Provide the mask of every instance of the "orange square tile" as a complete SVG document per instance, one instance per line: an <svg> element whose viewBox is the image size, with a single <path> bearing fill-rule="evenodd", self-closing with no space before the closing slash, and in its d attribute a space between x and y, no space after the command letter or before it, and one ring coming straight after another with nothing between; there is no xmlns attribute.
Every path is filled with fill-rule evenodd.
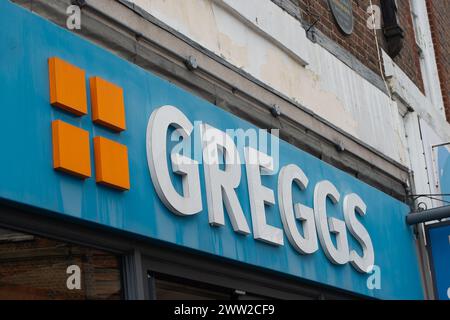
<svg viewBox="0 0 450 320"><path fill-rule="evenodd" d="M96 181L99 183L121 190L129 190L130 188L129 172L127 147L121 144L103 137L95 137L94 142Z"/></svg>
<svg viewBox="0 0 450 320"><path fill-rule="evenodd" d="M53 57L48 60L49 68L50 103L50 104L65 110L79 116L87 114L87 98L85 76L85 72L81 69L55 57Z"/></svg>
<svg viewBox="0 0 450 320"><path fill-rule="evenodd" d="M54 169L62 171L76 176L82 178L87 178L91 176L90 152L89 133L85 130L79 128L64 122L60 120L52 121L53 153L53 161Z"/></svg>
<svg viewBox="0 0 450 320"><path fill-rule="evenodd" d="M99 77L90 78L90 85L92 104L92 116L93 122L107 127L118 132L122 131L126 129L125 116L125 110L123 92L122 88Z"/></svg>

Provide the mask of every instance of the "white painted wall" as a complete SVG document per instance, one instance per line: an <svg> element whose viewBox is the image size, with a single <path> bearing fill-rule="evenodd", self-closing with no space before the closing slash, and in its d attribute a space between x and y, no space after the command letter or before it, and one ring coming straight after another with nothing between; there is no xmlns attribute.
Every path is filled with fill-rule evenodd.
<svg viewBox="0 0 450 320"><path fill-rule="evenodd" d="M401 119L398 114L397 107L387 96L323 48L307 39L305 31L299 22L269 0L134 0L133 2L154 16L223 58L252 75L286 96L298 102L345 131L360 139L395 160L404 164L408 164L405 146L406 141L402 132Z"/></svg>

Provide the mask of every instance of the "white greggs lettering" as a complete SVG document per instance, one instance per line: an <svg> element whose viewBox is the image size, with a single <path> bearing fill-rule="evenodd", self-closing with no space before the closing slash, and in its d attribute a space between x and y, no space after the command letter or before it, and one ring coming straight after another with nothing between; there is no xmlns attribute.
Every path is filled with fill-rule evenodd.
<svg viewBox="0 0 450 320"><path fill-rule="evenodd" d="M327 257L332 263L341 265L349 262L360 273L369 273L372 269L375 259L372 241L366 229L355 215L365 216L366 206L363 200L355 193L346 195L342 201L344 221L327 216L326 207L327 198L331 200L334 205L338 205L341 197L339 192L331 182L325 180L318 182L314 188L314 209L299 203L293 203L292 188L294 183L302 190L308 189L308 178L301 168L293 163L281 168L278 178L278 203L284 231L267 223L265 205L275 205L275 192L261 183L261 175L274 173L273 157L248 146L244 149L253 234L254 238L274 246L284 246L284 233L294 249L301 254L312 254L317 251L319 241ZM147 129L147 157L152 180L158 195L167 208L174 213L181 216L193 215L203 211L202 204L199 169L199 162L172 150L170 158L173 173L180 176L182 181L182 195L177 191L172 182L167 159L167 145L161 141L171 127L175 129L183 139L188 139L194 129L193 125L181 111L173 106L163 106L154 111L150 118ZM248 236L251 232L236 192L241 180L241 159L233 139L225 132L206 124L202 124L201 129L202 151L209 222L212 226L220 227L225 225L224 210L225 206L235 232ZM347 236L347 229L360 245L362 254L349 247ZM297 229L296 220L301 221L303 234ZM331 233L335 234L336 246L333 242ZM224 160L224 166L220 166L219 158Z"/></svg>

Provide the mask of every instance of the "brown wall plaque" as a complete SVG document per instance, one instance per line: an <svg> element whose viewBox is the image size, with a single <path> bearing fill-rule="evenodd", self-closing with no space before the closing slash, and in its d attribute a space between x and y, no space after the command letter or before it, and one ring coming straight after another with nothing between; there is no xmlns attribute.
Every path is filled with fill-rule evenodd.
<svg viewBox="0 0 450 320"><path fill-rule="evenodd" d="M352 5L352 0L328 0L328 3L335 19L337 23L340 28L345 34L350 35L353 31L353 27L354 23Z"/></svg>

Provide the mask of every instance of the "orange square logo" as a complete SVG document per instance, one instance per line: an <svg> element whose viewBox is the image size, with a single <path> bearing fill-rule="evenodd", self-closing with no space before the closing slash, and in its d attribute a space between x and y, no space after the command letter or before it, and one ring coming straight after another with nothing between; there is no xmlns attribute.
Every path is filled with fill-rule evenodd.
<svg viewBox="0 0 450 320"><path fill-rule="evenodd" d="M96 181L99 183L122 190L129 190L130 188L129 172L127 147L123 145L103 137L95 137L94 140L95 165L96 171Z"/></svg>
<svg viewBox="0 0 450 320"><path fill-rule="evenodd" d="M90 79L90 85L92 104L92 118L93 122L107 127L118 132L126 130L124 100L122 88L99 77L94 77Z"/></svg>
<svg viewBox="0 0 450 320"><path fill-rule="evenodd" d="M53 149L53 155L54 169L61 171L83 178L91 177L90 144L89 132L59 120L52 121ZM48 60L49 68L49 79L51 104L79 116L87 113L87 99L85 77L85 71L58 58L54 57ZM128 159L128 151L126 146L102 137L94 137L94 146L96 182L122 191L130 189L130 183ZM90 86L92 102L92 118L93 122L107 127L116 132L126 131L124 98L122 88L99 77L91 77Z"/></svg>
<svg viewBox="0 0 450 320"><path fill-rule="evenodd" d="M60 120L56 120L52 122L53 152L53 158L54 168L61 171L72 174L81 178L87 178L91 176L90 152L89 133L84 130L66 123Z"/></svg>
<svg viewBox="0 0 450 320"><path fill-rule="evenodd" d="M79 116L87 114L87 98L85 78L85 72L81 69L55 57L53 57L48 60L49 68L50 103L54 106L58 107Z"/></svg>

